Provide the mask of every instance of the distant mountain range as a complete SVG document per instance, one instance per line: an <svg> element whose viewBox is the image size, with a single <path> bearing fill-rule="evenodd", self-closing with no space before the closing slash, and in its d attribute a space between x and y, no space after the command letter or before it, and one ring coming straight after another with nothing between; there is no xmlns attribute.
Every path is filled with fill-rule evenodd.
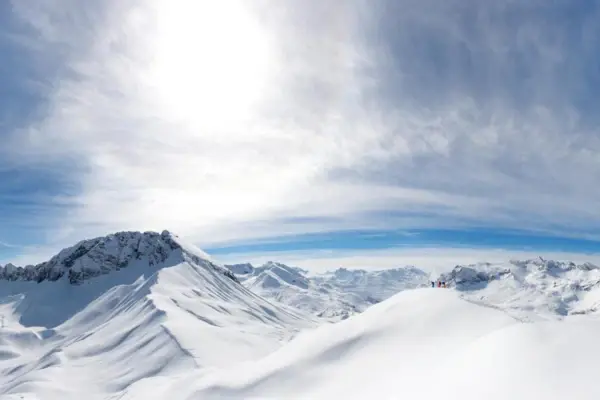
<svg viewBox="0 0 600 400"><path fill-rule="evenodd" d="M274 300L321 317L337 319L345 319L352 315L363 311L368 307L381 301L403 290L427 286L429 281L428 274L414 267L400 268L378 271L369 271L360 269L352 270L342 268L322 274L310 274L305 270L276 262L269 262L257 268L248 263L244 264L226 265L247 288L267 299Z"/></svg>

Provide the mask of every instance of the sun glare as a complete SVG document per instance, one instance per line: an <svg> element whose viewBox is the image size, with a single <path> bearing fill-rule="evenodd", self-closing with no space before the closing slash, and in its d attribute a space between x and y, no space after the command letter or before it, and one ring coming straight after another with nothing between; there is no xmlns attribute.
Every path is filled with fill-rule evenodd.
<svg viewBox="0 0 600 400"><path fill-rule="evenodd" d="M201 1L170 0L158 2L156 34L152 46L154 56L150 74L151 84L156 90L156 95L163 111L176 120L201 128L220 128L248 119L252 114L253 106L259 102L267 80L270 57L270 51L266 33L242 2L235 0Z"/></svg>

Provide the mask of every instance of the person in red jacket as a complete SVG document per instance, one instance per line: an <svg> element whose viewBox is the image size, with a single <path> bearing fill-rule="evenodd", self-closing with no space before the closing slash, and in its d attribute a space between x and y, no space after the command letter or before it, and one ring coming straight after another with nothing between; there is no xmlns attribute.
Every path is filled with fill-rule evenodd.
<svg viewBox="0 0 600 400"><path fill-rule="evenodd" d="M438 288L442 287L441 286L441 281L438 280Z"/></svg>

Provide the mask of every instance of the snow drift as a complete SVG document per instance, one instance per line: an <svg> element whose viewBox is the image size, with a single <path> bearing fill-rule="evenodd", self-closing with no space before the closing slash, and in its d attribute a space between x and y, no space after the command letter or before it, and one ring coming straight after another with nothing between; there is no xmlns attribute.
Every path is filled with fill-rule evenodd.
<svg viewBox="0 0 600 400"><path fill-rule="evenodd" d="M553 399L600 399L600 390L595 381L600 350L597 340L600 334L600 320L578 316L562 322L523 323L499 310L474 304L463 300L454 291L439 289L416 289L403 292L347 320L302 334L282 348L251 365L242 365L237 368L217 371L201 376L189 376L168 387L154 398L169 395L184 399L358 399L367 398L390 399Z"/></svg>

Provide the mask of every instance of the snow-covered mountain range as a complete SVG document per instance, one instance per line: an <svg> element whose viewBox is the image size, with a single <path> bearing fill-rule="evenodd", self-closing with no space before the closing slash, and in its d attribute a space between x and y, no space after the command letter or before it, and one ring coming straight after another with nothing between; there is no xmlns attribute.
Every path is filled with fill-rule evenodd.
<svg viewBox="0 0 600 400"><path fill-rule="evenodd" d="M345 319L352 315L363 311L368 307L404 290L428 285L429 275L423 271L413 267L399 268L380 271L352 270L342 268L322 274L311 274L305 270L271 261L257 268L248 263L231 265L226 265L246 287L265 298L274 300L318 316L334 319Z"/></svg>
<svg viewBox="0 0 600 400"><path fill-rule="evenodd" d="M568 315L596 313L600 312L600 268L590 263L579 264L550 260L538 259L519 261L514 260L504 264L481 263L467 266L457 266L451 271L442 275L440 279L447 282L447 285L461 292L463 297L469 300L500 308L517 317L532 319L563 318Z"/></svg>
<svg viewBox="0 0 600 400"><path fill-rule="evenodd" d="M226 265L245 286L264 297L319 316L337 319L345 319L401 291L421 287L430 287L431 279L446 282L447 287L456 289L463 298L486 305L501 308L513 315L522 318L562 318L570 314L596 313L600 311L600 267L590 263L577 264L576 263L539 259L519 261L515 260L499 264L482 263L457 266L436 278L413 266L384 270L350 270L343 268L321 274L311 274L307 271L275 262L269 262L259 267L248 264Z"/></svg>
<svg viewBox="0 0 600 400"><path fill-rule="evenodd" d="M199 249L166 230L161 233L123 232L83 241L58 253L45 263L20 268L10 264L0 268L0 398L15 399L293 399L365 398L460 399L600 398L594 379L600 354L600 268L589 263L579 264L541 259L453 266L437 277L412 266L379 271L339 269L321 275L272 261L257 268L250 264L221 265ZM431 279L446 281L448 288L431 288Z"/></svg>

